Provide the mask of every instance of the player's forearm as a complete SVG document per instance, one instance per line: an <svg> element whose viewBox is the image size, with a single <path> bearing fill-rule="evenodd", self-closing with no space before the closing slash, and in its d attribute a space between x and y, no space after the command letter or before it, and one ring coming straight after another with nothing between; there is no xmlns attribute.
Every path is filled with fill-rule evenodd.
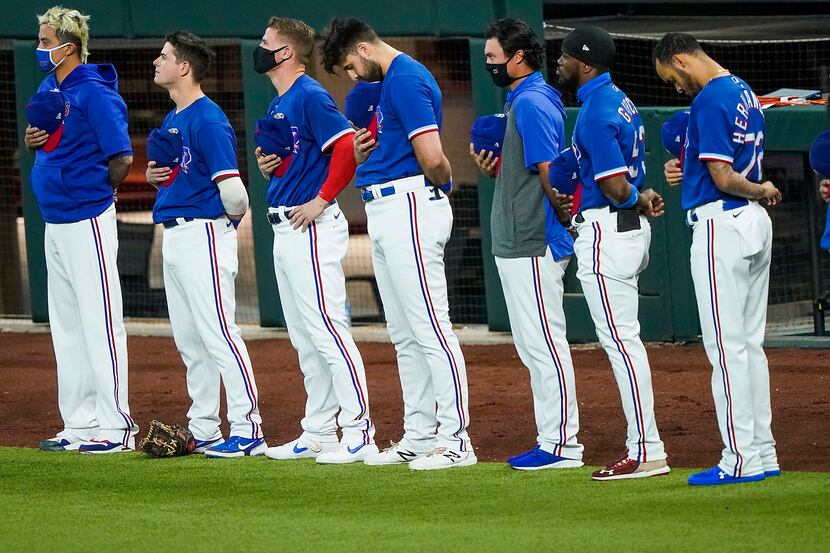
<svg viewBox="0 0 830 553"><path fill-rule="evenodd" d="M337 140L333 146L328 175L320 190L318 195L327 202L332 202L335 198L348 184L354 175L356 168L356 164L352 149L352 138L349 134Z"/></svg>
<svg viewBox="0 0 830 553"><path fill-rule="evenodd" d="M449 182L452 176L451 167L446 157L442 154L441 159L436 161L424 160L419 160L419 163L427 180L433 183L440 185Z"/></svg>
<svg viewBox="0 0 830 553"><path fill-rule="evenodd" d="M109 160L108 165L108 176L110 184L113 188L117 188L120 184L128 176L133 160L133 155L127 155L125 156L117 157Z"/></svg>
<svg viewBox="0 0 830 553"><path fill-rule="evenodd" d="M218 184L220 195L220 199L226 212L230 219L235 220L241 219L247 211L249 203L248 195L243 182L240 177L236 176L221 180Z"/></svg>
<svg viewBox="0 0 830 553"><path fill-rule="evenodd" d="M598 183L603 193L613 204L617 205L624 204L630 197L632 192L632 188L625 175L617 175L600 181Z"/></svg>
<svg viewBox="0 0 830 553"><path fill-rule="evenodd" d="M724 193L748 199L758 199L763 197L763 188L758 184L750 181L735 171L729 163L711 161L707 163L707 167L717 188Z"/></svg>

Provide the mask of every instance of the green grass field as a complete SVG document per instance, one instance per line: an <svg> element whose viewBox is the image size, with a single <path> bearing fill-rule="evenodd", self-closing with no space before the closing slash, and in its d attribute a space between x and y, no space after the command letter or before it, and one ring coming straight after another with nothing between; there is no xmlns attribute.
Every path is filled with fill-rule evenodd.
<svg viewBox="0 0 830 553"><path fill-rule="evenodd" d="M589 480L590 469L520 473L494 463L483 463L470 468L432 473L413 473L405 467L319 466L311 461L281 463L261 458L209 460L196 456L170 460L153 460L137 453L95 457L15 448L0 448L0 551L78 550L243 551L252 550L333 551L393 550L398 551L522 551L633 551L825 551L830 539L830 473L790 473L757 484L692 489L685 484L689 470L674 470L670 476L641 481L600 483Z"/></svg>

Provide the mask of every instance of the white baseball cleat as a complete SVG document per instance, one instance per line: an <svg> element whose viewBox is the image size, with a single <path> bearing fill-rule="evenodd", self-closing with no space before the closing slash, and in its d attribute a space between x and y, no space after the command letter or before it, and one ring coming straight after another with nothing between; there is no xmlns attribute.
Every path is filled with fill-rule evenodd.
<svg viewBox="0 0 830 553"><path fill-rule="evenodd" d="M325 442L318 442L301 437L282 445L269 448L265 451L265 456L271 459L280 460L293 460L311 458L315 458L322 453L333 451L339 448L339 444L337 441Z"/></svg>
<svg viewBox="0 0 830 553"><path fill-rule="evenodd" d="M424 453L415 452L404 447L401 443L391 442L391 446L378 453L366 457L363 462L367 465L374 466L406 464L424 455Z"/></svg>
<svg viewBox="0 0 830 553"><path fill-rule="evenodd" d="M446 448L440 447L416 459L409 463L410 470L436 470L460 467L470 466L477 463L477 459L473 451L459 451Z"/></svg>
<svg viewBox="0 0 830 553"><path fill-rule="evenodd" d="M97 440L95 439L82 443L78 449L81 454L107 454L129 452L134 451L135 447L134 437L130 437L128 440L126 445L121 442L117 442L106 440Z"/></svg>
<svg viewBox="0 0 830 553"><path fill-rule="evenodd" d="M368 444L361 444L353 446L346 444L340 444L338 448L334 450L319 454L316 458L317 464L346 464L363 461L369 456L377 454L380 451L374 443Z"/></svg>

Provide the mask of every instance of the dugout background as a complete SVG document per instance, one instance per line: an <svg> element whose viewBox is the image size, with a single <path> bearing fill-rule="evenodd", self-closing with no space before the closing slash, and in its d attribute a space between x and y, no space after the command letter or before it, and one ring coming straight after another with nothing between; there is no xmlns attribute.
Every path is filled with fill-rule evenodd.
<svg viewBox="0 0 830 553"><path fill-rule="evenodd" d="M144 181L144 139L172 106L165 91L152 84L152 65L167 30L186 28L208 38L219 57L204 89L223 107L237 132L239 163L251 197L252 211L240 228L240 272L237 280L238 322L280 326L282 321L271 262L272 232L264 217L264 182L256 168L250 131L275 92L266 78L254 74L249 60L272 9L253 2L183 1L174 6L155 0L78 1L70 4L91 15L91 62L114 63L120 75L120 90L129 107L131 136L135 153L134 168L119 192L119 266L125 298L125 315L134 318L166 318L160 259L161 230L152 226L150 216L154 194ZM304 19L319 31L333 15L354 15L364 18L397 47L419 59L435 74L444 94L443 140L457 186L451 197L456 221L446 255L452 321L461 324L487 324L496 331L509 328L498 278L489 250L489 211L493 182L480 176L467 154L468 130L476 115L500 111L504 93L493 86L483 69L483 33L490 20L507 15L529 20L546 39L549 75L554 67L562 35L580 21L555 16L594 14L594 8L535 0L478 2L466 0L415 3L371 1L350 5L324 0L307 7L294 6L275 13ZM777 18L736 24L735 19L646 17L635 15L592 20L614 33L619 53L613 77L640 108L646 122L649 185L666 195L668 216L654 222L650 266L641 279L641 318L645 340L694 340L699 332L688 266L689 233L679 213L679 192L664 186L661 167L667 156L659 143L659 125L687 101L657 79L650 64L650 50L665 30L693 30L717 59L748 81L759 94L783 87L826 89L830 50L828 18ZM21 143L25 120L17 117L42 76L34 62L35 17L55 2L12 0L0 27L0 227L0 316L46 321L45 276L42 247L43 225L27 183L32 159ZM812 302L830 274L830 257L825 254L814 264L811 255L818 226L809 222L823 220L805 153L815 135L829 124L822 108L781 108L767 112L766 174L782 187L785 203L772 212L775 230L769 321L778 327L799 328L809 324ZM362 202L351 187L338 199L350 222L350 251L344 266L354 322L370 322L383 320L372 275ZM567 284L566 306L571 340L596 340L572 266ZM327 75L316 65L308 71L328 88L340 107L352 83ZM569 122L575 119L575 109L569 109Z"/></svg>

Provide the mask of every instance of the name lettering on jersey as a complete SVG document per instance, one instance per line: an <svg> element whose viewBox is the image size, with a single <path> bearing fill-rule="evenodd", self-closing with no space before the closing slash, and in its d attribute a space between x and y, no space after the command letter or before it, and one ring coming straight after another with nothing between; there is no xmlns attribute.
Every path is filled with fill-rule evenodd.
<svg viewBox="0 0 830 553"><path fill-rule="evenodd" d="M739 144L751 143L756 141L756 136L752 133L747 134L747 130L749 126L750 113L754 110L758 111L763 116L760 103L756 95L750 90L746 89L742 83L736 77L732 77L732 81L737 85L741 86L742 90L738 104L736 106L737 113L734 120L734 125L738 128L733 132L732 141Z"/></svg>
<svg viewBox="0 0 830 553"><path fill-rule="evenodd" d="M632 123L633 117L638 114L638 110L632 101L628 97L624 97L620 106L618 109L618 113L624 118L627 123Z"/></svg>
<svg viewBox="0 0 830 553"><path fill-rule="evenodd" d="M187 174L189 171L189 164L192 160L192 155L189 147L183 146L182 160L180 165L183 172Z"/></svg>

